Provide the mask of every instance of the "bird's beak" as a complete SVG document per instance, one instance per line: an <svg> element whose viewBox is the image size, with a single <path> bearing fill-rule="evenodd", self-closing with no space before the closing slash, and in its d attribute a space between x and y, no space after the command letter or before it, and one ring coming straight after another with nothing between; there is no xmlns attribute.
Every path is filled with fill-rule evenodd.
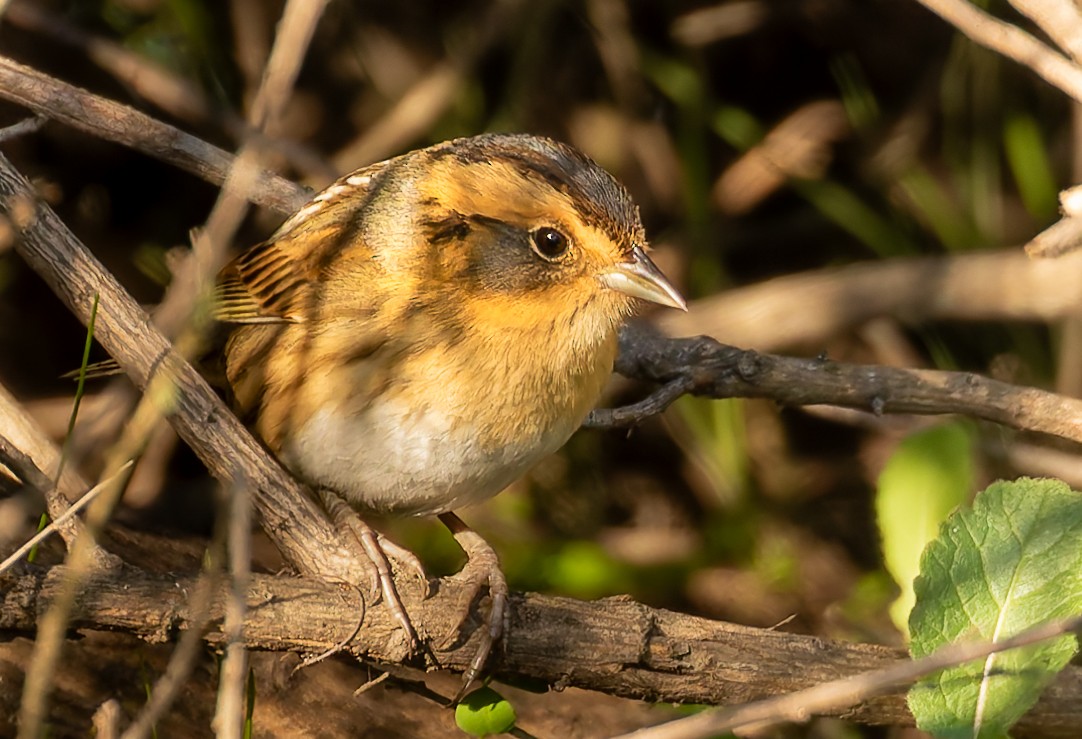
<svg viewBox="0 0 1082 739"><path fill-rule="evenodd" d="M684 299L647 255L639 245L632 248L632 260L615 265L611 270L599 274L599 279L607 287L633 297L686 311L687 307Z"/></svg>

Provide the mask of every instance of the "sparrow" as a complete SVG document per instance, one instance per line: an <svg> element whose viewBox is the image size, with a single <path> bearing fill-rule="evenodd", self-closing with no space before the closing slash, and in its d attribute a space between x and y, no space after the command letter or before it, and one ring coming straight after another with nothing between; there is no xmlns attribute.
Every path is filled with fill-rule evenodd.
<svg viewBox="0 0 1082 739"><path fill-rule="evenodd" d="M493 550L452 512L495 495L565 443L597 402L614 366L618 329L642 300L685 310L685 301L646 254L647 241L637 208L623 185L575 148L547 138L522 134L487 134L451 140L362 168L334 182L291 217L269 238L235 257L220 273L215 317L230 328L223 352L225 375L237 411L292 473L315 488L333 493L361 515L440 516L478 570L477 587L489 583L489 628L464 681L475 679L503 630L507 587ZM390 578L382 578L385 600L394 601ZM366 549L386 542L368 537Z"/></svg>

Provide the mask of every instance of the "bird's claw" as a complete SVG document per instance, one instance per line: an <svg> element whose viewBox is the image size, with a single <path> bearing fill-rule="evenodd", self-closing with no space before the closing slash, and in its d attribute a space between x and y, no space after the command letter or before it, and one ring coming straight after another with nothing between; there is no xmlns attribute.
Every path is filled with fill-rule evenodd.
<svg viewBox="0 0 1082 739"><path fill-rule="evenodd" d="M409 551L385 538L357 516L355 512L340 498L332 492L323 490L321 494L324 505L336 526L351 531L364 552L371 567L369 571L371 581L369 586L370 596L373 600L379 595L393 618L403 630L410 654L416 654L420 648L420 640L398 592L393 576L391 562L391 557L403 568L419 578L423 584L425 598L428 593L428 582L419 560Z"/></svg>
<svg viewBox="0 0 1082 739"><path fill-rule="evenodd" d="M467 597L461 621L448 641L452 641L460 632L481 589L487 584L489 593L490 604L476 650L463 675L463 682L452 702L457 704L466 693L470 686L480 675L494 647L507 632L509 588L494 549L479 535L470 529L455 514L445 513L440 516L468 557L465 568L452 579L465 583Z"/></svg>

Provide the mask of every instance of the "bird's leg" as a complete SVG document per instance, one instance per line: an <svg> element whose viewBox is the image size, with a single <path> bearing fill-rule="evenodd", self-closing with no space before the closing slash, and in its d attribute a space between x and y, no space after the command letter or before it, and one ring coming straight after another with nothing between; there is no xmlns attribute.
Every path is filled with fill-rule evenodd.
<svg viewBox="0 0 1082 739"><path fill-rule="evenodd" d="M397 569L403 570L407 572L418 580L422 589L422 600L427 598L430 594L429 581L420 559L411 551L389 539L379 532L375 532L378 546L386 556L388 560L392 561L397 565ZM354 519L360 521L359 517L353 514Z"/></svg>
<svg viewBox="0 0 1082 739"><path fill-rule="evenodd" d="M370 588L370 595L374 598L376 591L380 593L386 606L394 619L405 632L411 653L419 648L419 638L398 593L392 574L390 558L419 578L424 585L424 598L428 593L428 582L420 562L411 552L391 542L369 526L335 492L321 488L319 492L323 504L336 527L346 529L354 535L372 566Z"/></svg>
<svg viewBox="0 0 1082 739"><path fill-rule="evenodd" d="M477 650L463 676L463 683L454 699L455 704L461 699L470 685L480 674L494 646L505 632L509 591L506 579L500 567L497 555L490 545L478 534L471 529L454 513L447 512L439 515L440 519L450 531L467 556L467 562L462 571L455 578L465 581L469 588L469 596L463 620L468 616L470 608L482 586L487 583L491 604Z"/></svg>

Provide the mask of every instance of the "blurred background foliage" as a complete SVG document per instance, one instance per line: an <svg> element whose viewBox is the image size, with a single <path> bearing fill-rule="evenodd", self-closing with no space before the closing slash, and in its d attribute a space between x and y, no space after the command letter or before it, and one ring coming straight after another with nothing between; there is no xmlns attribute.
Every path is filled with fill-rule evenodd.
<svg viewBox="0 0 1082 739"><path fill-rule="evenodd" d="M341 1L329 5L283 121L274 130L270 165L316 189L348 169L451 137L503 129L551 135L577 145L624 181L640 205L659 262L692 300L780 276L856 263L1017 247L1057 218L1057 190L1077 180L1076 110L1032 74L976 46L910 0L731 0L719 3L604 0L361 3ZM888 608L900 592L884 565L875 510L877 479L900 441L930 423L822 409L787 409L763 401L683 399L661 417L629 433L585 431L509 491L464 515L500 552L513 587L591 598L624 592L652 604L751 625L900 645ZM235 148L282 5L269 0L15 0L0 25L0 51L52 75L139 108L225 148ZM68 223L142 301L154 302L167 278L170 255L204 219L216 194L214 187L133 151L52 124L4 146ZM778 343L776 323L754 326L758 346L852 361L972 370L1027 384L1062 388L1073 350L1061 338L1071 323L907 322L890 317L843 328L825 341ZM78 364L83 331L9 249L0 252L0 377L52 428L61 431L72 390L58 375ZM193 458L163 432L132 484L122 520L164 531L207 532L211 524L210 484ZM978 427L956 454L978 480L1042 471L1005 453L1018 440L1001 430ZM450 537L430 521L386 523L439 573L453 571L461 558ZM86 400L78 443L84 451L107 443L92 421L112 397L103 390L101 403ZM249 219L238 247L266 236L281 217L257 212ZM614 380L608 403L633 400L649 389ZM176 84L179 94L145 80L147 69ZM4 104L0 123L13 124L27 112ZM905 532L904 507L882 525ZM34 503L23 501L19 521L36 522ZM698 333L695 303L681 332ZM846 307L807 304L807 313Z"/></svg>

